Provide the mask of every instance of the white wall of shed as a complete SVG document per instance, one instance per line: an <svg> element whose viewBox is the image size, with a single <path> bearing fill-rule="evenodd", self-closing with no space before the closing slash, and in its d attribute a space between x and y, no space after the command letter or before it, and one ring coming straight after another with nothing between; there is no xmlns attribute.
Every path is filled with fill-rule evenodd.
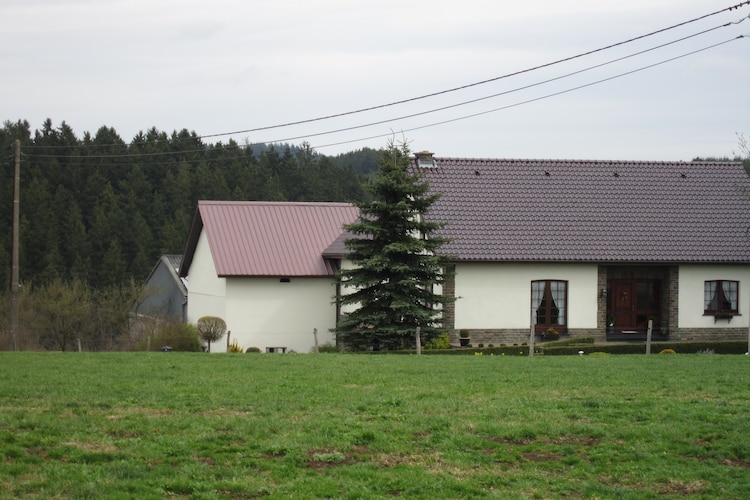
<svg viewBox="0 0 750 500"><path fill-rule="evenodd" d="M335 280L331 278L315 277L289 278L289 282L282 282L279 277L248 277L246 278L228 278L226 285L226 317L227 327L231 332L231 340L236 340L243 350L249 347L257 347L264 351L269 347L282 347L302 353L312 352L314 344L314 328L318 331L318 344L333 342L333 335L329 330L335 326L336 318L336 307L333 302L335 294ZM226 338L212 344L211 352L222 352L226 350Z"/></svg>
<svg viewBox="0 0 750 500"><path fill-rule="evenodd" d="M226 279L217 276L205 231L203 231L199 238L188 273L189 286L188 291L188 322L195 325L199 318L205 316L216 316L226 320L225 304L226 300Z"/></svg>

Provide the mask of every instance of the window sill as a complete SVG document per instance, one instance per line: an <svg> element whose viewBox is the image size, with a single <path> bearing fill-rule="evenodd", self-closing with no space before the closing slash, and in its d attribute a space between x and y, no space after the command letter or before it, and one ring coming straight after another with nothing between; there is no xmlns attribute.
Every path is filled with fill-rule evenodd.
<svg viewBox="0 0 750 500"><path fill-rule="evenodd" d="M727 320L728 323L731 322L732 318L736 316L740 316L740 314L738 313L704 313L704 316L713 316L714 318L714 322L716 322L720 320Z"/></svg>

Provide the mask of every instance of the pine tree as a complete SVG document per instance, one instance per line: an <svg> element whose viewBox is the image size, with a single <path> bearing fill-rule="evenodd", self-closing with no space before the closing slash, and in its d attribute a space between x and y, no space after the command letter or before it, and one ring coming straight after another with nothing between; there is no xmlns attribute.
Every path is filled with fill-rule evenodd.
<svg viewBox="0 0 750 500"><path fill-rule="evenodd" d="M445 224L438 222L425 221L424 216L440 194L428 194L429 186L417 172L411 170L409 151L407 144L397 145L391 142L383 153L378 174L370 187L374 201L359 204L360 220L344 227L355 236L345 242L353 268L340 271L343 292L337 299L340 305L357 307L353 311L343 316L335 330L337 338L349 350L389 350L415 347L415 330L420 326L422 342L426 343L439 334L440 308L448 299L434 291L434 286L444 282L447 259L436 252L447 241L433 234Z"/></svg>

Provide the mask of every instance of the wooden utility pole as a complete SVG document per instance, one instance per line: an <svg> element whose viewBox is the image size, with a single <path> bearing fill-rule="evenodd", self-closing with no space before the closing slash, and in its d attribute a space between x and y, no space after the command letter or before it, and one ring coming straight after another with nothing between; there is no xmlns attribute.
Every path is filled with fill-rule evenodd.
<svg viewBox="0 0 750 500"><path fill-rule="evenodd" d="M14 351L18 351L19 317L20 286L19 273L19 241L20 219L20 159L21 155L20 144L20 140L15 140L14 168L14 187L13 210L12 235L12 249L11 292L10 331Z"/></svg>

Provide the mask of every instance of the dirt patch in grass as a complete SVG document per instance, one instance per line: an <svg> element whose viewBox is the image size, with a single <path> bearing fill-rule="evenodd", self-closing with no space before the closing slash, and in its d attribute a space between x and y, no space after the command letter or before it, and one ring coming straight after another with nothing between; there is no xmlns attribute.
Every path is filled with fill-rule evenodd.
<svg viewBox="0 0 750 500"><path fill-rule="evenodd" d="M524 446L539 442L548 444L561 445L592 446L598 444L600 440L591 436L573 435L561 435L560 437L552 438L547 437L541 438L525 438L503 437L492 437L488 440L500 444L508 444L516 446Z"/></svg>
<svg viewBox="0 0 750 500"><path fill-rule="evenodd" d="M589 436L579 435L564 435L557 438L549 439L544 441L557 445L571 445L589 447L596 445L600 443L600 439Z"/></svg>
<svg viewBox="0 0 750 500"><path fill-rule="evenodd" d="M526 461L539 463L544 462L559 461L562 457L555 453L536 450L537 451L533 451L523 452L521 454Z"/></svg>
<svg viewBox="0 0 750 500"><path fill-rule="evenodd" d="M740 459L726 459L721 462L723 465L741 468L745 469L750 470L750 462Z"/></svg>
<svg viewBox="0 0 750 500"><path fill-rule="evenodd" d="M500 437L493 437L488 440L500 444L508 444L516 446L529 445L536 441L534 438L522 438Z"/></svg>
<svg viewBox="0 0 750 500"><path fill-rule="evenodd" d="M66 445L71 446L86 452L93 453L113 453L119 451L119 448L115 447L114 445L98 441L89 441L85 442L77 441L70 441L65 443Z"/></svg>
<svg viewBox="0 0 750 500"><path fill-rule="evenodd" d="M707 485L704 481L699 480L693 481L684 481L672 479L664 483L656 484L654 488L659 494L666 495L677 495L684 496L700 494L706 489Z"/></svg>
<svg viewBox="0 0 750 500"><path fill-rule="evenodd" d="M106 417L108 420L115 421L130 415L143 415L151 417L160 417L173 415L175 412L169 409L161 408L133 407L126 408L118 408L114 414L112 411L102 412L107 414Z"/></svg>

